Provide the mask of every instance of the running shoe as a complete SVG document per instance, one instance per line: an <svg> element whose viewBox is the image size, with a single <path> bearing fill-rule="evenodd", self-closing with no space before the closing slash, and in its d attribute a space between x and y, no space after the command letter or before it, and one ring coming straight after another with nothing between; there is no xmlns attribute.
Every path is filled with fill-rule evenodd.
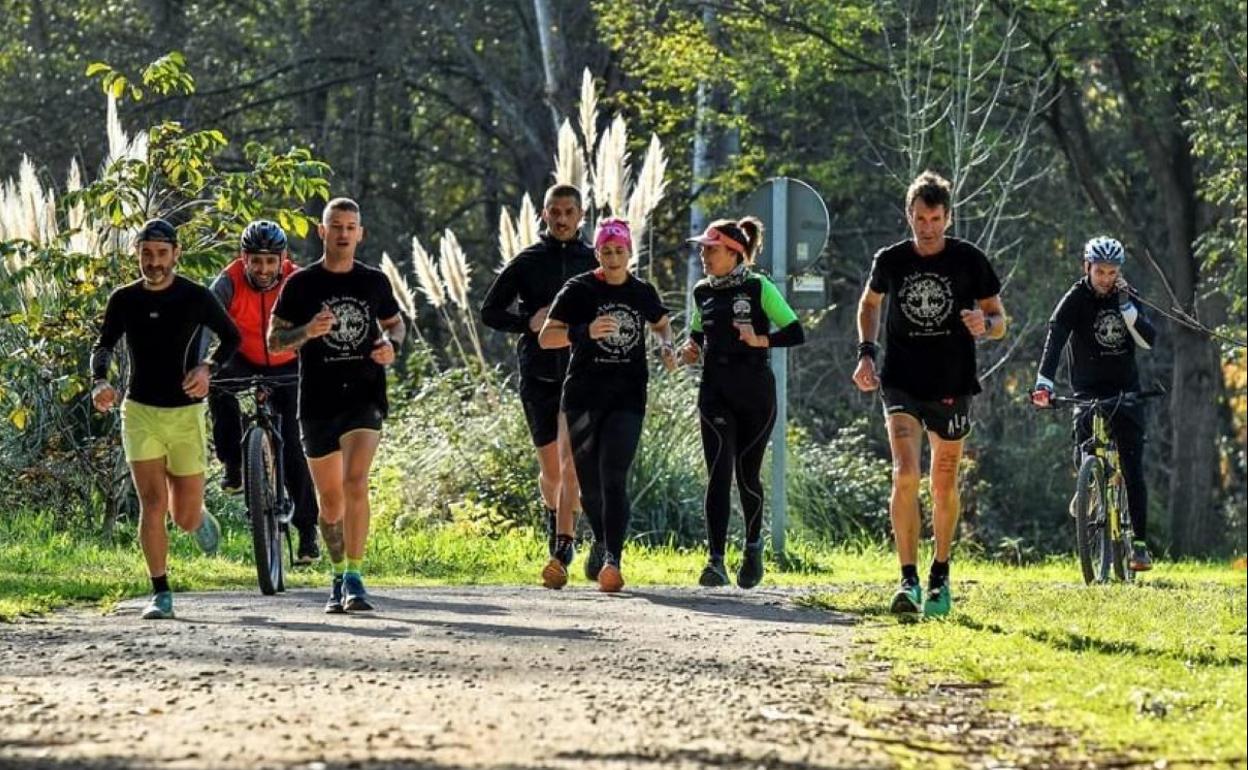
<svg viewBox="0 0 1248 770"><path fill-rule="evenodd" d="M929 587L923 603L923 616L929 618L949 616L952 605L951 592L947 581L936 587Z"/></svg>
<svg viewBox="0 0 1248 770"><path fill-rule="evenodd" d="M908 583L903 581L893 596L890 606L890 612L897 615L908 616L918 615L921 611L923 600L922 586L918 582Z"/></svg>
<svg viewBox="0 0 1248 770"><path fill-rule="evenodd" d="M744 589L751 589L759 584L764 574L763 553L764 545L761 541L754 544L746 544L742 562L737 573L737 585Z"/></svg>
<svg viewBox="0 0 1248 770"><path fill-rule="evenodd" d="M1151 570L1153 565L1152 559L1145 542L1136 540L1132 544L1131 554L1128 567L1135 572L1142 572Z"/></svg>
<svg viewBox="0 0 1248 770"><path fill-rule="evenodd" d="M625 585L618 561L611 554L605 554L602 567L598 574L597 581L599 585L599 590L606 593L612 593L619 592Z"/></svg>
<svg viewBox="0 0 1248 770"><path fill-rule="evenodd" d="M344 594L343 584L344 582L342 576L334 576L332 584L331 593L324 610L325 614L340 614L345 612L343 604Z"/></svg>
<svg viewBox="0 0 1248 770"><path fill-rule="evenodd" d="M343 589L344 593L343 608L346 612L353 612L372 611L374 608L360 576L353 573L347 573L343 579Z"/></svg>
<svg viewBox="0 0 1248 770"><path fill-rule="evenodd" d="M149 620L172 619L175 617L173 607L173 597L171 591L163 591L154 594L141 615L142 619Z"/></svg>
<svg viewBox="0 0 1248 770"><path fill-rule="evenodd" d="M722 557L718 558L713 557L708 560L706 565L702 571L698 581L700 586L710 588L723 587L730 584L730 579L723 561Z"/></svg>
<svg viewBox="0 0 1248 770"><path fill-rule="evenodd" d="M210 556L216 554L220 545L221 533L220 526L217 520L210 512L205 509L202 514L201 524L193 533L197 543L203 553Z"/></svg>

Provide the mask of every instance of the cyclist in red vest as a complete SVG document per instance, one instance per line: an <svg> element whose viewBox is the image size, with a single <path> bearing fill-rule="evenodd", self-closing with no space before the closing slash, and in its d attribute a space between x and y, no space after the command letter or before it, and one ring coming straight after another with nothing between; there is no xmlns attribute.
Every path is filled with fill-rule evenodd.
<svg viewBox="0 0 1248 770"><path fill-rule="evenodd" d="M298 269L289 258L286 234L278 224L268 220L255 220L242 233L239 255L211 282L210 289L219 300L241 333L239 350L217 375L218 380L255 375L291 375L291 384L274 389L271 404L280 416L286 489L295 507L292 520L299 535L296 563L309 564L320 558L317 536L318 510L300 440L297 412L297 387L293 377L299 373L296 355L294 351L271 352L266 344L270 316L284 281ZM242 426L238 402L233 394L214 389L209 399L216 453L225 468L223 486L227 491L236 492L242 489Z"/></svg>

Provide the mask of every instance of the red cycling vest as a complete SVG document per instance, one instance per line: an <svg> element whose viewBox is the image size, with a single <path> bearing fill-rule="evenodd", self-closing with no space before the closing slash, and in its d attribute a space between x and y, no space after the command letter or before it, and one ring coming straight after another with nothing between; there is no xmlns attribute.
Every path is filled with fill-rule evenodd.
<svg viewBox="0 0 1248 770"><path fill-rule="evenodd" d="M274 286L264 291L257 290L248 280L245 273L245 264L242 258L237 258L224 270L233 287L233 295L227 312L238 328L242 339L237 353L254 366L273 367L287 364L295 360L297 355L294 351L273 352L267 351L266 342L271 313L283 283L298 267L289 259L283 259L280 278Z"/></svg>

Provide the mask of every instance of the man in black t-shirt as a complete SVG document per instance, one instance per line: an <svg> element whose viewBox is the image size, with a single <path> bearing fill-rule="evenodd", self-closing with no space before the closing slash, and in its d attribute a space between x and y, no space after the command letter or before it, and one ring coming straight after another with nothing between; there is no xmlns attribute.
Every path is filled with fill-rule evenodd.
<svg viewBox="0 0 1248 770"><path fill-rule="evenodd" d="M554 557L559 534L570 537L575 533L575 512L580 509L579 488L566 423L560 408L561 391L570 355L565 349L542 349L537 338L556 294L570 278L598 267L592 248L581 240L580 229L584 212L581 191L573 185L557 184L546 190L541 215L545 228L538 242L527 247L506 264L489 289L480 309L483 323L493 329L518 335L516 342L520 399L538 457L539 471L539 493L545 508L549 556ZM586 561L586 576L594 580L603 554L594 550ZM574 552L564 549L560 555L570 559Z"/></svg>
<svg viewBox="0 0 1248 770"><path fill-rule="evenodd" d="M125 337L131 373L121 408L123 445L140 505L139 537L154 592L143 619L169 619L174 617L172 594L167 579L168 548L165 517L167 510L178 527L193 534L205 553L216 552L221 534L216 520L203 507L206 442L204 397L208 394L210 378L221 362L229 360L239 346L240 335L224 309L207 289L175 273L181 252L175 228L162 218L147 221L135 239L142 279L115 290L109 297L100 334L91 356L93 406L101 412L113 409L119 394L108 379L114 349ZM221 342L210 357L199 343L204 328L210 329Z"/></svg>
<svg viewBox="0 0 1248 770"><path fill-rule="evenodd" d="M299 417L302 441L319 503L320 524L333 569L333 585L326 613L373 610L361 574L369 527L368 474L380 440L381 424L388 411L385 373L405 335L405 327L390 284L382 272L354 260L356 250L364 234L358 205L350 199L338 198L327 203L318 230L325 247L322 259L288 277L273 311L268 340L270 351L299 350Z"/></svg>
<svg viewBox="0 0 1248 770"><path fill-rule="evenodd" d="M890 511L903 580L891 603L892 613L943 616L951 610L948 561L959 515L958 472L965 437L969 434L971 398L981 390L977 377L975 343L978 338L1000 339L1006 331L998 278L983 252L970 243L944 234L951 220L950 182L932 172L924 172L909 186L905 210L913 237L877 252L858 309L859 361L852 379L863 392L881 388L894 466ZM926 430L931 446L931 484L935 549L926 596L921 589L916 566L921 524L918 498L922 436ZM886 346L883 365L878 377L875 366L880 310L885 294L890 295L886 323Z"/></svg>
<svg viewBox="0 0 1248 770"><path fill-rule="evenodd" d="M1100 236L1087 242L1084 249L1083 277L1075 283L1058 304L1051 317L1032 398L1035 405L1048 408L1061 355L1069 340L1070 358L1069 373L1075 398L1098 399L1141 390L1139 373L1135 358L1136 349L1151 349L1156 337L1156 330L1132 300L1131 290L1121 272L1127 254L1118 240ZM1126 486L1133 541L1129 567L1136 572L1152 569L1152 560L1146 545L1147 490L1143 466L1145 419L1141 403L1123 404L1113 410L1108 425L1117 446ZM1075 415L1074 438L1078 463L1079 448L1091 435L1091 411L1084 410Z"/></svg>

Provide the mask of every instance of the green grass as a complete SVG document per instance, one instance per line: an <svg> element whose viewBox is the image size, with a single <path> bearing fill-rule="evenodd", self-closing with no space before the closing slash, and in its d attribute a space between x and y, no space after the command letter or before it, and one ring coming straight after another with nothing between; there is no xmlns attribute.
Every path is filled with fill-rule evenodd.
<svg viewBox="0 0 1248 770"><path fill-rule="evenodd" d="M1082 586L1073 558L1055 558L1035 566L1009 567L964 557L955 561L955 613L946 621L898 625L884 612L897 569L889 547L868 542L821 547L792 541L784 570L770 563L765 584L814 587L807 604L864 616L865 654L893 662L893 686L902 691L922 691L937 681L992 682L988 704L1034 722L1075 729L1089 747L1138 754L1151 760L1228 760L1237 767L1245 763L1246 594L1244 572L1224 564L1160 561L1158 569L1132 586ZM147 594L149 588L133 528L121 527L114 545L54 531L47 516L0 516L0 621L72 604L96 604L106 608L120 599ZM371 537L366 570L372 585L536 584L546 548L537 533L523 529L487 537L469 520L443 524L412 522L398 529L380 520ZM199 555L188 535L171 534L171 582L178 592L223 589L256 590L248 530L239 520L226 518L222 554L211 559ZM631 585L693 585L706 556L699 549L629 547L624 570ZM325 567L291 572L291 587L325 587ZM585 584L578 568L573 570L572 584Z"/></svg>
<svg viewBox="0 0 1248 770"><path fill-rule="evenodd" d="M1246 619L1245 574L1226 565L1163 562L1135 585L1085 586L1076 583L1073 560L1056 560L1035 568L1008 568L976 562L955 567L955 612L946 620L904 624L887 617L880 587L844 586L809 598L810 605L878 618L868 628L870 656L893 662L893 686L900 691L923 691L939 680L993 684L987 705L1011 712L1028 721L1074 729L1090 749L1100 748L1175 763L1211 761L1242 767L1246 756Z"/></svg>
<svg viewBox="0 0 1248 770"><path fill-rule="evenodd" d="M0 516L0 622L41 613L73 603L98 603L106 607L120 599L145 595L150 589L133 525L120 524L112 546L91 537L56 531L48 517L35 515ZM537 584L546 557L544 538L523 527L498 536L485 535L472 522L437 523L419 522L397 529L381 520L371 533L365 569L371 586L403 586L446 584ZM249 529L237 518L223 517L223 540L220 554L210 558L200 554L189 536L171 529L169 571L171 586L178 592L223 589L256 590ZM848 580L887 563L887 552L875 545L832 551L798 543L792 546L789 570L780 572L773 563L767 580L773 585L806 585ZM633 585L693 585L704 563L705 552L695 549L630 546L624 561L626 579ZM325 587L327 565L288 571L289 587ZM573 585L586 582L579 569L572 569ZM729 566L736 564L737 554L729 553Z"/></svg>

